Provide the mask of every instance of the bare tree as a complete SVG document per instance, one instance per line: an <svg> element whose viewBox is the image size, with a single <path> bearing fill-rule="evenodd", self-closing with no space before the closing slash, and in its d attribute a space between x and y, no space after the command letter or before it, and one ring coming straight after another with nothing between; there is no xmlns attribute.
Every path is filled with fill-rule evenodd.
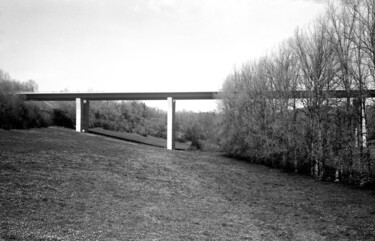
<svg viewBox="0 0 375 241"><path fill-rule="evenodd" d="M300 78L301 84L309 94L309 98L304 99L303 102L307 116L309 117L310 125L311 140L309 144L311 165L311 175L322 180L324 176L325 163L324 165L326 151L324 151L324 134L323 130L330 104L329 91L335 89L336 84L333 80L334 72L333 49L326 31L325 21L322 19L307 31L297 30L295 36L295 50L301 71L301 76Z"/></svg>
<svg viewBox="0 0 375 241"><path fill-rule="evenodd" d="M363 149L367 146L367 122L366 111L367 89L375 86L375 15L374 11L375 5L374 1L346 0L348 1L344 1L343 7L344 17L351 19L354 23L353 32L349 35L346 36L354 45L353 49L354 55L352 66L352 76L356 83L359 94L357 102L359 107L357 111L358 130L358 145L360 148L361 172L365 171L371 175L371 170L370 161L367 157L369 153L364 153Z"/></svg>
<svg viewBox="0 0 375 241"><path fill-rule="evenodd" d="M275 136L279 141L278 145L282 145L281 152L282 150L282 166L286 166L287 159L292 158L295 172L298 172L298 161L297 154L300 146L297 139L300 139L298 135L299 131L298 132L297 116L298 110L296 106L297 98L291 98L290 93L297 90L297 82L299 73L296 56L294 54L292 47L292 38L290 40L283 42L273 54L267 64L265 74L271 87L270 88L274 96L270 96L269 99L274 104L273 113L273 132Z"/></svg>
<svg viewBox="0 0 375 241"><path fill-rule="evenodd" d="M356 85L355 80L352 75L353 71L353 67L352 63L354 59L354 42L352 41L352 37L355 30L355 19L346 13L345 9L344 9L339 6L331 4L328 9L327 13L327 17L329 21L327 27L327 33L330 39L334 54L334 58L337 68L335 72L335 77L338 82L338 88L346 91L343 103L344 107L342 109L341 105L337 106L338 110L336 119L334 123L339 133L336 137L336 144L334 148L334 153L338 162L334 164L340 168L341 174L343 171L343 165L348 166L351 180L353 152L356 145L355 139L356 118L351 99L353 96L353 90L356 89ZM344 160L338 157L340 151L345 150Z"/></svg>
<svg viewBox="0 0 375 241"><path fill-rule="evenodd" d="M285 42L270 55L244 65L229 76L223 87L223 136L225 146L230 153L260 158L263 164L272 160L272 165L294 167L295 171L309 169L309 173L317 179L325 178L328 165L332 167L347 165L350 174L352 173L353 161L358 161L352 156L355 151L360 150L360 165L367 165L367 172L371 174L370 163L365 154L366 140L366 107L367 89L375 85L375 0L345 0L335 5L329 6L326 15L315 21L309 28L297 29L293 38ZM308 93L302 98L291 98L291 93L297 93L298 89ZM343 90L345 94L341 100L330 94L337 90ZM345 150L346 162L339 160Z"/></svg>

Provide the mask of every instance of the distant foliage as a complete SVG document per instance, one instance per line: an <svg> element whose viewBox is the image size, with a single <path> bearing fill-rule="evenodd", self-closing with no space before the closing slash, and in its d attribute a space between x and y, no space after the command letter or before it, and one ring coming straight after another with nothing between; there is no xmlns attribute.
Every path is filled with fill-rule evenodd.
<svg viewBox="0 0 375 241"><path fill-rule="evenodd" d="M75 123L74 125L73 119L69 117L69 113L67 110L59 109L53 109L53 117L52 122L53 120L54 125L74 129Z"/></svg>
<svg viewBox="0 0 375 241"><path fill-rule="evenodd" d="M356 172L358 178L373 175L374 166L369 158L369 150L366 146L367 141L374 137L373 130L369 122L370 113L368 104L364 101L368 90L375 87L375 44L373 40L375 35L375 19L373 14L375 10L375 2L368 0L361 1L349 0L328 7L326 14L305 29L297 29L294 36L268 55L257 60L245 64L228 76L223 86L222 104L220 108L222 115L220 138L221 147L228 155L245 158L268 165L310 174L318 179L334 179L337 170L341 180L353 181ZM303 99L287 97L287 92L305 90L309 95ZM340 99L331 98L329 90L344 90L345 96ZM367 133L362 133L362 126L367 126ZM354 89L358 95L351 99Z"/></svg>
<svg viewBox="0 0 375 241"><path fill-rule="evenodd" d="M196 149L198 150L202 149L209 150L218 150L218 144L219 118L219 114L214 112L202 112L198 113L184 111L176 113L176 128L177 140L181 142L190 142L192 149Z"/></svg>
<svg viewBox="0 0 375 241"><path fill-rule="evenodd" d="M41 105L31 102L24 102L23 96L16 95L17 92L31 92L37 90L37 85L35 81L31 80L24 82L20 82L11 78L6 72L0 70L0 127L4 129L21 128L44 127L48 126L51 123L50 114L49 112L44 110Z"/></svg>
<svg viewBox="0 0 375 241"><path fill-rule="evenodd" d="M149 135L163 138L167 138L167 113L159 109L148 107L142 102L129 101L90 101L90 128L100 127L107 130L134 133L145 136ZM218 132L219 114L212 112L201 113L187 112L176 112L176 125L177 141L190 143L193 149L217 149L218 137ZM72 123L75 123L75 107L74 102L59 102L54 104L55 108L53 114L53 123L60 126L71 127Z"/></svg>
<svg viewBox="0 0 375 241"><path fill-rule="evenodd" d="M150 135L158 137L166 138L166 112L153 108L147 107L143 102L125 102L101 101L99 102L90 102L90 127L101 127L108 130L121 131L132 133L136 133L145 136Z"/></svg>

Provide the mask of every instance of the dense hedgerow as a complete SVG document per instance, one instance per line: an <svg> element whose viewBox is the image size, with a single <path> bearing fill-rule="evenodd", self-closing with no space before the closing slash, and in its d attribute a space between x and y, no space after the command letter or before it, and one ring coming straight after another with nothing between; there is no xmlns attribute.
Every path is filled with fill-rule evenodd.
<svg viewBox="0 0 375 241"><path fill-rule="evenodd" d="M51 119L50 112L45 110L42 105L32 102L24 102L24 97L16 94L16 93L21 92L29 92L37 90L37 84L32 79L26 82L22 82L14 80L6 73L0 69L0 127L4 129L21 128L45 127L51 124Z"/></svg>
<svg viewBox="0 0 375 241"><path fill-rule="evenodd" d="M255 61L247 63L227 77L223 87L221 111L223 116L220 137L222 150L229 155L245 158L268 165L307 173L319 179L336 179L337 173L341 179L351 181L356 173L359 179L373 175L375 170L368 144L374 134L371 120L372 112L371 101L365 102L368 89L373 89L375 85L375 44L373 40L375 35L375 20L374 16L375 2L371 0L348 0L329 6L326 13L305 29L297 29L294 36L270 54ZM303 99L287 95L292 91L304 91L308 94ZM332 98L330 91L343 90L345 94L342 98ZM356 95L353 99L354 90Z"/></svg>

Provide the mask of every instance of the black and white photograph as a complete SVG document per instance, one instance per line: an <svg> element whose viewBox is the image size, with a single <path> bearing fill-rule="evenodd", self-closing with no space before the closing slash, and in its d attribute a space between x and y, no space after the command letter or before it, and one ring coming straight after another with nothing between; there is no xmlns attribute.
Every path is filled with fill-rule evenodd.
<svg viewBox="0 0 375 241"><path fill-rule="evenodd" d="M375 241L375 0L0 0L0 241L118 241L238 240L271 241Z"/></svg>

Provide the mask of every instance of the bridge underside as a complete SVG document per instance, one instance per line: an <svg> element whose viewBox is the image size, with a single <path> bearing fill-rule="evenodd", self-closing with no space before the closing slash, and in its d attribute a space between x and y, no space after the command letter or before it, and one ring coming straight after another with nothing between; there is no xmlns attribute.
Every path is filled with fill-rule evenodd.
<svg viewBox="0 0 375 241"><path fill-rule="evenodd" d="M108 92L106 93L19 93L24 95L27 100L50 101L73 101L79 98L86 100L96 100L98 101L111 100L165 100L170 97L176 100L193 100L214 99L218 96L218 92L130 92Z"/></svg>
<svg viewBox="0 0 375 241"><path fill-rule="evenodd" d="M215 99L218 93L216 92L144 92L140 93L20 93L25 96L26 100L43 101L76 101L76 132L87 132L89 128L89 101L118 100L167 100L168 107L167 108L168 112L167 121L167 149L171 150L175 150L175 112L176 100L194 100Z"/></svg>

